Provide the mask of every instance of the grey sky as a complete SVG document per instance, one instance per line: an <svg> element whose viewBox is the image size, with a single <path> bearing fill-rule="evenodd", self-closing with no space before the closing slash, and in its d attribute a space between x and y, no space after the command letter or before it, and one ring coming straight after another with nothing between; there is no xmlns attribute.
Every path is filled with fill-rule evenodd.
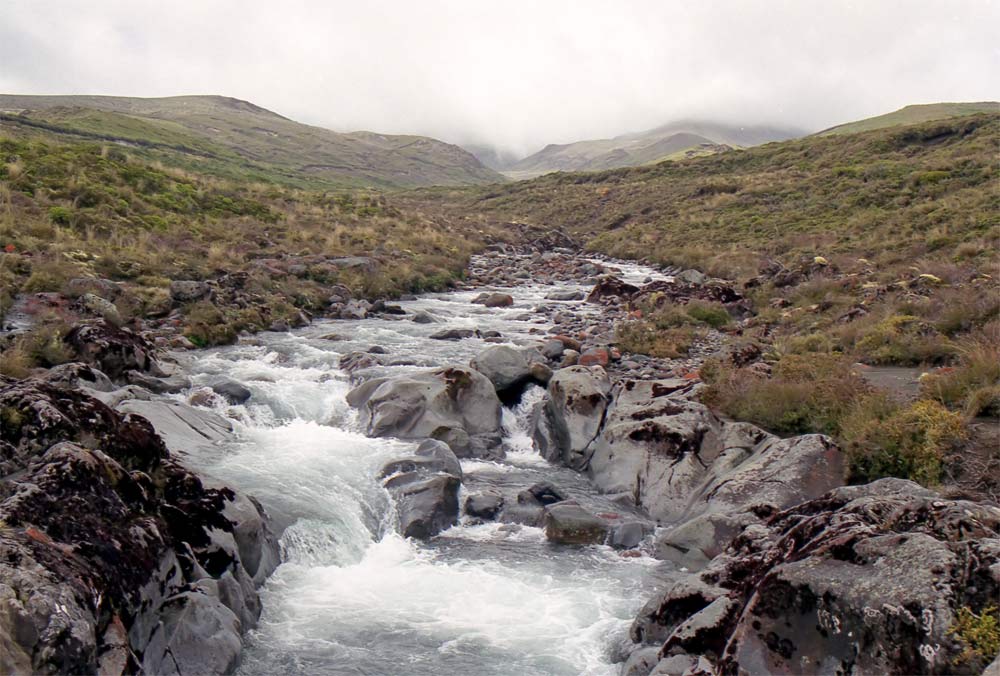
<svg viewBox="0 0 1000 676"><path fill-rule="evenodd" d="M192 93L218 93L246 99L296 119L340 130L367 129L389 133L423 133L454 142L482 142L525 153L543 145L641 130L686 117L748 123L779 123L813 130L919 102L1000 99L1000 2L993 0L772 0L688 1L593 0L335 0L171 0L1 0L0 5L0 92L11 93L159 96Z"/></svg>

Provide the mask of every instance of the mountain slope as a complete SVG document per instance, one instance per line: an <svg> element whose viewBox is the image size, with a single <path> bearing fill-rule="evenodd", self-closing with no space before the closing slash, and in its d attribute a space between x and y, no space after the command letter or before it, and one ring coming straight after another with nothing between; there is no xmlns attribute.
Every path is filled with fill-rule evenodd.
<svg viewBox="0 0 1000 676"><path fill-rule="evenodd" d="M537 175L554 171L592 171L648 164L670 158L717 153L736 147L751 146L777 140L783 140L801 135L800 131L773 127L740 127L700 121L681 121L641 132L622 135L608 139L585 140L563 145L552 144L508 168L512 175L524 176Z"/></svg>
<svg viewBox="0 0 1000 676"><path fill-rule="evenodd" d="M1000 113L1000 102L970 102L968 103L941 103L910 105L893 112L837 126L821 131L817 135L847 134L881 129L893 126L915 124L954 117L964 116L982 113Z"/></svg>
<svg viewBox="0 0 1000 676"><path fill-rule="evenodd" d="M185 96L150 99L94 96L32 96L0 95L1 122L7 125L42 126L50 131L136 145L161 161L237 178L272 180L305 187L342 186L411 187L415 186L476 184L500 181L504 179L460 147L422 136L386 135L369 132L340 133L296 122L248 102L220 96Z"/></svg>

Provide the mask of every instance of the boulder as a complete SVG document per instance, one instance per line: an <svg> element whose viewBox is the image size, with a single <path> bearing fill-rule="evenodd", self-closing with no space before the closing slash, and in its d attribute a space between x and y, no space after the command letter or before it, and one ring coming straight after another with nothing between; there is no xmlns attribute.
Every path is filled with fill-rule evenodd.
<svg viewBox="0 0 1000 676"><path fill-rule="evenodd" d="M513 297L508 294L498 293L485 293L472 300L472 303L483 305L488 308L505 307L513 305L514 301Z"/></svg>
<svg viewBox="0 0 1000 676"><path fill-rule="evenodd" d="M471 495L467 498L464 505L464 511L468 516L488 521L496 519L500 513L504 505L504 498L501 494L493 492L485 492Z"/></svg>
<svg viewBox="0 0 1000 676"><path fill-rule="evenodd" d="M516 402L527 385L533 382L539 382L538 375L545 377L546 373L538 367L544 365L532 363L525 352L506 345L494 345L487 348L481 352L470 362L470 366L484 375L492 382L501 401Z"/></svg>
<svg viewBox="0 0 1000 676"><path fill-rule="evenodd" d="M552 542L562 544L603 544L607 537L609 529L608 523L571 501L565 501L546 506L543 512L543 519L546 538Z"/></svg>
<svg viewBox="0 0 1000 676"><path fill-rule="evenodd" d="M81 362L71 362L52 367L44 371L41 377L44 381L53 385L67 387L76 389L80 387L99 392L109 392L116 388L109 378L99 370Z"/></svg>
<svg viewBox="0 0 1000 676"><path fill-rule="evenodd" d="M108 322L116 326L120 326L123 321L118 308L111 302L97 295L90 293L85 293L78 299L78 305L84 312L104 319Z"/></svg>
<svg viewBox="0 0 1000 676"><path fill-rule="evenodd" d="M834 490L775 514L764 523L749 526L702 573L686 577L648 603L630 632L637 643L660 644L662 655L687 654L707 658L714 673L980 673L993 657L975 655L952 631L961 608L978 614L1000 594L1000 507L945 499L909 482L890 480Z"/></svg>
<svg viewBox="0 0 1000 676"><path fill-rule="evenodd" d="M611 275L607 275L600 278L597 283L586 298L587 302L596 303L606 303L610 300L618 300L627 299L640 289L635 286L627 283L618 277Z"/></svg>
<svg viewBox="0 0 1000 676"><path fill-rule="evenodd" d="M200 409L171 399L143 400L130 399L121 402L115 408L121 412L141 416L149 422L170 450L176 453L185 454L196 448L226 440L231 436L233 429L231 422L211 411Z"/></svg>
<svg viewBox="0 0 1000 676"><path fill-rule="evenodd" d="M229 403L238 405L246 402L251 398L252 394L251 390L242 384L228 377L223 376L212 379L208 384L211 390L228 401Z"/></svg>
<svg viewBox="0 0 1000 676"><path fill-rule="evenodd" d="M606 372L600 367L573 366L556 371L549 381L545 400L536 413L533 428L533 438L536 449L548 460L580 470L586 467L589 457L591 443L598 435L609 400L611 385Z"/></svg>
<svg viewBox="0 0 1000 676"><path fill-rule="evenodd" d="M73 348L81 361L99 369L113 379L117 379L132 370L157 376L164 375L155 358L154 347L147 340L128 329L115 326L103 320L80 322L74 325L64 338L64 342Z"/></svg>
<svg viewBox="0 0 1000 676"><path fill-rule="evenodd" d="M423 324L439 323L443 321L443 319L425 310L420 310L412 315L411 319L414 323Z"/></svg>
<svg viewBox="0 0 1000 676"><path fill-rule="evenodd" d="M688 399L700 386L688 380L622 381L615 389L613 403L586 467L595 484L605 492L635 495L636 504L660 522L678 523L705 513L735 513L752 507L773 512L817 496L844 483L846 465L843 455L826 436L810 435L781 440L745 423L724 423L703 405Z"/></svg>
<svg viewBox="0 0 1000 676"><path fill-rule="evenodd" d="M361 299L352 299L343 304L343 305L336 314L337 318L348 320L358 320L365 319L368 315L370 304L368 301Z"/></svg>
<svg viewBox="0 0 1000 676"><path fill-rule="evenodd" d="M339 358L338 367L350 374L354 374L355 372L381 365L379 358L371 353L359 351L353 351L344 355Z"/></svg>
<svg viewBox="0 0 1000 676"><path fill-rule="evenodd" d="M210 298L213 292L212 288L207 282L187 280L175 280L170 282L169 291L171 299L176 303L182 304Z"/></svg>
<svg viewBox="0 0 1000 676"><path fill-rule="evenodd" d="M180 675L198 673L225 674L234 672L238 665L242 646L241 638L242 628L238 617L216 597L200 591L183 591L167 599L159 609L160 624L155 629L143 653L142 667L145 673L162 675L173 674Z"/></svg>
<svg viewBox="0 0 1000 676"><path fill-rule="evenodd" d="M360 410L360 420L369 436L393 436L408 439L441 438L453 430L459 430L469 436L484 434L500 434L501 406L493 385L485 376L472 369L460 367L445 367L429 371L369 381L351 391L347 396L348 403Z"/></svg>
<svg viewBox="0 0 1000 676"><path fill-rule="evenodd" d="M458 494L461 483L455 476L444 474L428 476L421 472L413 472L395 476L386 481L385 486L393 496L399 520L399 532L405 537L428 539L457 523L459 508Z"/></svg>
<svg viewBox="0 0 1000 676"><path fill-rule="evenodd" d="M72 297L81 297L86 294L91 294L99 297L107 301L114 302L122 293L122 287L117 283L111 280L99 278L88 278L74 278L69 280L66 285L66 291Z"/></svg>
<svg viewBox="0 0 1000 676"><path fill-rule="evenodd" d="M143 373L136 371L127 371L125 379L129 384L137 386L156 394L169 394L181 392L191 387L191 379L182 374L177 374L163 378L159 378Z"/></svg>
<svg viewBox="0 0 1000 676"><path fill-rule="evenodd" d="M585 295L582 291L568 290L560 291L551 292L545 296L545 300L564 301L575 301L584 299Z"/></svg>
<svg viewBox="0 0 1000 676"><path fill-rule="evenodd" d="M472 329L446 329L434 333L429 336L430 339L439 340L457 340L470 338L476 335L476 331Z"/></svg>

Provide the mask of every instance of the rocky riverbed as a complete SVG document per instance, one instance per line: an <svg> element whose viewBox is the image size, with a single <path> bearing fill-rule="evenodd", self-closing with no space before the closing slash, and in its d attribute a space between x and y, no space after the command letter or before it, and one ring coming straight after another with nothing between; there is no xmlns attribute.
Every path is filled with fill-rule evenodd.
<svg viewBox="0 0 1000 676"><path fill-rule="evenodd" d="M62 366L27 381L0 380L1 492L0 671L54 673L466 673L489 674L974 673L986 667L951 630L963 608L980 609L1000 594L1000 508L944 497L899 479L845 488L843 453L820 434L781 439L750 425L721 419L699 402L697 370L705 356L726 349L726 335L709 331L683 360L655 359L620 353L615 329L647 298L708 299L723 303L737 319L750 311L736 289L694 271L660 270L593 257L549 243L522 250L499 244L472 260L465 289L393 302L367 301L333 288L327 321L246 337L233 347L164 353L164 345L183 346L165 321L151 323L146 336L99 321L84 322L66 337L86 363Z"/></svg>

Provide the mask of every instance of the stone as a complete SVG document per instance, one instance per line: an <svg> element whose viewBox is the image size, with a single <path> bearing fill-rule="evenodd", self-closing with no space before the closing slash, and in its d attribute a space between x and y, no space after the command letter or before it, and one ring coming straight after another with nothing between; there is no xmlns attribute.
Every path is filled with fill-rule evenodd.
<svg viewBox="0 0 1000 676"><path fill-rule="evenodd" d="M169 291L171 299L176 303L184 304L210 298L213 292L212 287L206 282L202 281L180 280L175 280L170 282Z"/></svg>
<svg viewBox="0 0 1000 676"><path fill-rule="evenodd" d="M458 492L461 484L459 479L453 476L443 474L427 477L418 471L389 478L385 485L394 498L399 519L400 533L406 538L427 539L456 524L459 511Z"/></svg>
<svg viewBox="0 0 1000 676"><path fill-rule="evenodd" d="M226 399L229 403L238 405L246 403L252 396L251 390L242 384L228 377L223 376L213 378L208 382L208 386L218 395Z"/></svg>
<svg viewBox="0 0 1000 676"><path fill-rule="evenodd" d="M555 372L549 382L545 399L536 414L533 426L533 439L535 447L541 455L551 462L556 462L575 469L584 469L589 459L589 446L598 435L609 400L611 385L607 374L602 367L573 366Z"/></svg>
<svg viewBox="0 0 1000 676"><path fill-rule="evenodd" d="M535 504L546 506L554 504L568 500L568 495L559 488L548 482L539 482L522 491L518 495L518 502L522 504Z"/></svg>
<svg viewBox="0 0 1000 676"><path fill-rule="evenodd" d="M590 348L582 353L579 358L578 363L581 366L597 366L606 367L610 360L609 350L602 348Z"/></svg>
<svg viewBox="0 0 1000 676"><path fill-rule="evenodd" d="M412 374L370 380L347 394L348 403L360 410L360 422L369 436L391 436L408 439L440 438L450 430L457 429L470 436L482 434L500 434L501 406L493 385L485 376L472 369L460 367L446 367Z"/></svg>
<svg viewBox="0 0 1000 676"><path fill-rule="evenodd" d="M544 526L546 537L549 541L560 544L603 544L608 534L608 524L603 520L587 511L579 505L567 501L558 503L545 507L543 512Z"/></svg>
<svg viewBox="0 0 1000 676"><path fill-rule="evenodd" d="M476 335L476 331L472 329L446 329L434 333L429 336L430 339L439 340L458 340L472 337Z"/></svg>
<svg viewBox="0 0 1000 676"><path fill-rule="evenodd" d="M648 676L652 670L659 663L659 649L655 647L639 647L631 652L622 667L620 672L620 676Z"/></svg>
<svg viewBox="0 0 1000 676"><path fill-rule="evenodd" d="M370 353L359 351L352 351L340 357L338 363L339 368L352 375L356 372L377 366L381 364L380 358Z"/></svg>
<svg viewBox="0 0 1000 676"><path fill-rule="evenodd" d="M560 360L566 348L562 341L557 339L550 339L543 344L540 350L544 357L552 361Z"/></svg>
<svg viewBox="0 0 1000 676"><path fill-rule="evenodd" d="M66 285L66 290L69 295L73 297L81 297L86 294L91 294L99 297L107 301L114 302L122 293L122 287L117 283L111 280L99 278L88 278L74 278L69 280Z"/></svg>
<svg viewBox="0 0 1000 676"><path fill-rule="evenodd" d="M238 664L242 647L240 620L218 598L199 591L186 591L169 598L159 610L161 624L155 630L143 654L142 666L145 673L155 674L232 673Z"/></svg>
<svg viewBox="0 0 1000 676"><path fill-rule="evenodd" d="M365 319L368 315L369 309L371 306L368 301L361 299L353 299L346 302L337 314L338 318L348 320L358 320Z"/></svg>
<svg viewBox="0 0 1000 676"><path fill-rule="evenodd" d="M64 338L64 342L73 348L81 361L99 369L112 379L118 379L128 371L136 371L156 376L164 375L155 357L155 349L147 340L128 329L115 326L103 320L81 322L73 326Z"/></svg>
<svg viewBox="0 0 1000 676"><path fill-rule="evenodd" d="M559 291L551 292L544 297L548 300L561 301L573 301L584 300L585 295L582 291L567 290L565 291Z"/></svg>
<svg viewBox="0 0 1000 676"><path fill-rule="evenodd" d="M191 379L182 374L178 374L163 378L158 378L136 371L128 371L125 378L128 383L145 389L153 393L160 394L172 394L181 392L191 387Z"/></svg>
<svg viewBox="0 0 1000 676"><path fill-rule="evenodd" d="M492 382L501 400L508 401L517 401L526 386L533 382L538 382L533 373L532 366L525 352L506 345L495 345L487 348L481 352L470 362L470 366L484 375Z"/></svg>
<svg viewBox="0 0 1000 676"><path fill-rule="evenodd" d="M81 309L89 314L97 316L116 326L120 326L123 321L118 308L111 302L97 295L90 293L85 293L79 298L78 303Z"/></svg>
<svg viewBox="0 0 1000 676"><path fill-rule="evenodd" d="M443 319L425 310L420 310L412 315L411 320L412 321L419 324L423 324L440 323Z"/></svg>
<svg viewBox="0 0 1000 676"><path fill-rule="evenodd" d="M472 517L490 521L495 520L499 515L504 505L504 497L498 493L490 492L482 493L471 495L465 500L464 510L466 514Z"/></svg>
<svg viewBox="0 0 1000 676"><path fill-rule="evenodd" d="M638 546L653 530L652 524L646 522L633 520L615 524L611 527L608 539L608 544L615 549L632 549Z"/></svg>
<svg viewBox="0 0 1000 676"><path fill-rule="evenodd" d="M483 294L472 301L474 304L481 304L488 308L507 307L513 305L514 301L513 297L508 294L498 293L494 293L490 294Z"/></svg>
<svg viewBox="0 0 1000 676"><path fill-rule="evenodd" d="M232 423L211 411L193 407L178 401L167 399L144 401L131 399L123 401L116 406L117 411L141 416L149 422L171 451L181 454L188 453L195 449L228 439L233 431Z"/></svg>

